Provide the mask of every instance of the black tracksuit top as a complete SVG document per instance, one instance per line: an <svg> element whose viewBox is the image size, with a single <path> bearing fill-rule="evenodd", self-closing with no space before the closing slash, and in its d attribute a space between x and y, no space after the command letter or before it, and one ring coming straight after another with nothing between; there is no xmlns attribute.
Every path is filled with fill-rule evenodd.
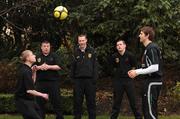
<svg viewBox="0 0 180 119"><path fill-rule="evenodd" d="M91 78L96 79L97 77L97 61L95 52L93 48L89 46L88 45L84 52L81 51L78 46L77 46L74 51L73 62L72 60L71 71L71 78Z"/></svg>
<svg viewBox="0 0 180 119"><path fill-rule="evenodd" d="M117 80L117 79L120 80L122 78L129 78L128 73L129 69L130 71L131 69L136 67L136 60L134 56L130 52L126 50L124 54L122 55L121 56L118 52L112 55L110 62L111 71L113 71L114 78Z"/></svg>
<svg viewBox="0 0 180 119"><path fill-rule="evenodd" d="M150 66L150 65L157 64L158 64L159 68L160 69L156 72L149 74L146 75L149 76L153 78L160 77L162 76L162 59L161 52L158 46L154 43L151 43L147 45L145 49L144 53L141 60L141 64L142 66L140 67L145 68L146 68Z"/></svg>

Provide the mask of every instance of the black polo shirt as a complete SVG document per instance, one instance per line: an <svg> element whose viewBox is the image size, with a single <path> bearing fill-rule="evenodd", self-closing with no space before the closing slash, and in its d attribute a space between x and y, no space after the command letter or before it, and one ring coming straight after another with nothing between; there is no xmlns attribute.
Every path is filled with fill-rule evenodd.
<svg viewBox="0 0 180 119"><path fill-rule="evenodd" d="M59 65L60 67L59 59L58 61L58 56L54 53L51 52L51 53L46 56L41 53L36 55L36 63L34 64L38 65L38 66L43 64L44 63L48 64L49 65ZM42 70L38 70L37 73L37 81L54 81L59 79L60 77L58 71L54 70L48 70L44 71Z"/></svg>
<svg viewBox="0 0 180 119"><path fill-rule="evenodd" d="M34 83L32 77L32 71L30 66L29 68L29 66L25 64L21 64L18 70L17 76L18 80L16 85L15 98L20 98L30 100L34 100L34 96L30 94L27 93L27 90L34 90Z"/></svg>
<svg viewBox="0 0 180 119"><path fill-rule="evenodd" d="M112 55L111 60L110 67L112 68L110 68L113 72L114 78L120 80L124 78L129 78L128 73L129 69L130 71L131 69L136 67L136 60L134 56L131 54L133 53L131 53L126 50L123 55L120 55L118 52Z"/></svg>

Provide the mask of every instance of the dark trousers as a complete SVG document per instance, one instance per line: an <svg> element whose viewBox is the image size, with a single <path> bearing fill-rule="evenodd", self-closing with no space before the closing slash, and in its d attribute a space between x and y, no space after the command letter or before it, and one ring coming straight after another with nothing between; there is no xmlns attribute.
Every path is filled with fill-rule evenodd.
<svg viewBox="0 0 180 119"><path fill-rule="evenodd" d="M37 105L35 101L22 99L15 99L15 103L17 111L22 114L23 118L24 119L42 119L40 116L40 112L41 114L39 106Z"/></svg>
<svg viewBox="0 0 180 119"><path fill-rule="evenodd" d="M88 115L89 119L95 119L96 117L96 103L95 99L96 95L96 85L94 84L92 79L87 79L83 78L85 79L75 79L74 84L74 93L73 91L74 97L74 119L81 119L82 113L82 108L84 96L85 94L87 108L88 112Z"/></svg>
<svg viewBox="0 0 180 119"><path fill-rule="evenodd" d="M160 81L157 80L159 79L147 79L147 80L144 84L144 86L142 98L142 102L143 106L142 104L143 108L142 106L143 111L144 119L158 119L157 103L161 88L162 84L162 82ZM158 81L155 81L156 80Z"/></svg>
<svg viewBox="0 0 180 119"><path fill-rule="evenodd" d="M56 114L56 119L64 119L63 117L61 103L61 98L60 91L59 82L57 81L40 81L36 83L36 85L37 91L49 94L49 100L52 105L54 110ZM39 105L41 109L42 115L41 114L42 119L45 119L45 108L46 100L40 97L37 97L37 102Z"/></svg>
<svg viewBox="0 0 180 119"><path fill-rule="evenodd" d="M113 104L112 108L111 119L117 119L118 116L120 111L120 108L123 97L124 92L126 92L130 105L131 108L134 114L136 119L142 119L141 115L138 111L136 107L135 94L135 90L133 82L133 80L131 79L126 78L128 79L123 79L123 81L119 80L120 81L114 81L113 84L114 91L113 95L114 93L113 100Z"/></svg>

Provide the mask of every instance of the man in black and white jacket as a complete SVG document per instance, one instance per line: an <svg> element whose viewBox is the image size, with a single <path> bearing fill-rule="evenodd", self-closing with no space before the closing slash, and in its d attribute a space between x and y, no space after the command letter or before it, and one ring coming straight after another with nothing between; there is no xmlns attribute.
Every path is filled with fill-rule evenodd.
<svg viewBox="0 0 180 119"><path fill-rule="evenodd" d="M143 86L143 97L142 95L143 110L144 118L147 119L158 119L157 103L158 99L162 84L162 58L161 53L159 48L156 44L152 42L154 38L155 34L155 33L152 27L147 26L140 28L140 35L139 33L140 41L145 47L145 50L141 60L141 65L142 65L140 69L130 70L128 73L129 77L134 78L139 75L145 75L145 82Z"/></svg>

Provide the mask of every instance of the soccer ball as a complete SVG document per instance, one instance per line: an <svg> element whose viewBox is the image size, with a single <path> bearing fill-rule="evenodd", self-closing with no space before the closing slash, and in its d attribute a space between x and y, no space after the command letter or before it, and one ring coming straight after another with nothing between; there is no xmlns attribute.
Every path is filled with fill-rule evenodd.
<svg viewBox="0 0 180 119"><path fill-rule="evenodd" d="M67 18L68 14L68 10L63 6L58 6L54 9L54 13L53 14L56 19L63 20Z"/></svg>

